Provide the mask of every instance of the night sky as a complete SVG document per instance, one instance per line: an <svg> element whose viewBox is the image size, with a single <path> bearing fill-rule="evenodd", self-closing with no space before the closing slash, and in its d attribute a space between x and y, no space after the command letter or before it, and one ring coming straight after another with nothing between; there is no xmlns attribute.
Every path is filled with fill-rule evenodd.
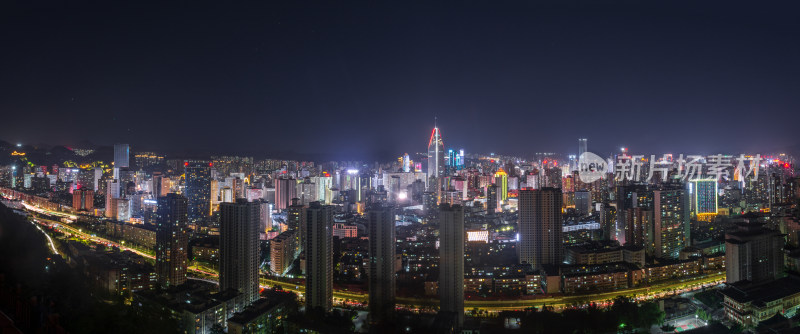
<svg viewBox="0 0 800 334"><path fill-rule="evenodd" d="M161 2L119 1L73 2L5 1L0 8L0 139L13 142L75 145L83 140L102 145L128 141L134 150L155 149L170 152L223 152L262 155L321 154L344 158L383 159L424 150L436 116L446 147L489 153L577 152L577 137L589 137L589 151L609 152L623 145L644 153L704 153L789 150L799 151L800 97L800 6L797 0L781 4L690 1L639 1L619 2L529 1L451 2L435 5L405 1L341 2L348 5L312 4L306 1L250 2L236 7L223 0L204 6L188 0L166 8Z"/></svg>

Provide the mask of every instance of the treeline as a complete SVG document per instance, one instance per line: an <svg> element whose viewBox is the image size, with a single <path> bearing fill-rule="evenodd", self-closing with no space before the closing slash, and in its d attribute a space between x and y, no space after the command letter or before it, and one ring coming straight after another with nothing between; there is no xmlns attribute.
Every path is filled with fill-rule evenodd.
<svg viewBox="0 0 800 334"><path fill-rule="evenodd" d="M642 332L649 332L649 328L653 325L659 325L664 321L665 315L656 303L651 302L638 304L626 297L617 297L609 308L602 309L594 305L584 308L567 309L561 312L553 312L551 308L531 309L521 312L504 312L500 317L515 316L520 319L520 332L527 333L595 333Z"/></svg>

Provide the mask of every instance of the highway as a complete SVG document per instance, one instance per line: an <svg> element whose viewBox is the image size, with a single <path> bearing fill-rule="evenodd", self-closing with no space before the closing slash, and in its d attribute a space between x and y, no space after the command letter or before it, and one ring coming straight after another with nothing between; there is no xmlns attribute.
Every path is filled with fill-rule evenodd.
<svg viewBox="0 0 800 334"><path fill-rule="evenodd" d="M602 307L610 304L613 299L619 296L627 296L639 301L653 300L716 285L725 282L725 273L714 274L657 283L651 286L639 287L608 292L583 295L556 295L550 296L544 295L538 298L511 300L466 300L464 309L468 311L476 308L490 313L509 310L521 310L526 308L548 306L557 310L573 306L585 306L594 302ZM34 217L34 222L58 230L62 233L74 235L94 242L116 247L133 252L149 259L155 260L153 255L83 231L58 221ZM362 306L366 304L368 297L366 293L338 290L333 290L333 297L336 305ZM438 306L438 300L431 298L421 298L397 297L398 307L417 311L424 307L434 307ZM302 298L305 292L304 285L262 277L260 283L261 288L279 287L284 290L296 293ZM204 281L215 282L219 274L208 268L200 268L196 266L190 266L189 271ZM49 215L49 210L31 210ZM52 241L48 236L51 248L55 251Z"/></svg>

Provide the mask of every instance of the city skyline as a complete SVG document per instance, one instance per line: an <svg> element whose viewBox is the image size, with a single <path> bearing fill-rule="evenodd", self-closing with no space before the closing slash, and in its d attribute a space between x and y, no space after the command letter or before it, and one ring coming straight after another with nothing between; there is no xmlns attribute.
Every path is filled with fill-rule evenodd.
<svg viewBox="0 0 800 334"><path fill-rule="evenodd" d="M800 333L800 139L796 136L800 115L800 1L759 3L667 1L371 2L107 2L43 0L0 3L0 93L0 333L384 334L397 333Z"/></svg>

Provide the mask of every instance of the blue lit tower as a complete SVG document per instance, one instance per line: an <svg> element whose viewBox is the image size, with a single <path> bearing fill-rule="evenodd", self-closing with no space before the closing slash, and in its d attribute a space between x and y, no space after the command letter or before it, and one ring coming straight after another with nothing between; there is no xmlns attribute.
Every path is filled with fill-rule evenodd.
<svg viewBox="0 0 800 334"><path fill-rule="evenodd" d="M691 204L692 216L699 217L710 215L716 215L717 211L718 190L717 181L713 179L705 179L701 180L694 180L689 182L689 192Z"/></svg>
<svg viewBox="0 0 800 334"><path fill-rule="evenodd" d="M114 147L114 178L117 179L119 178L119 173L120 169L126 169L130 167L129 164L130 149L128 144L115 144Z"/></svg>

